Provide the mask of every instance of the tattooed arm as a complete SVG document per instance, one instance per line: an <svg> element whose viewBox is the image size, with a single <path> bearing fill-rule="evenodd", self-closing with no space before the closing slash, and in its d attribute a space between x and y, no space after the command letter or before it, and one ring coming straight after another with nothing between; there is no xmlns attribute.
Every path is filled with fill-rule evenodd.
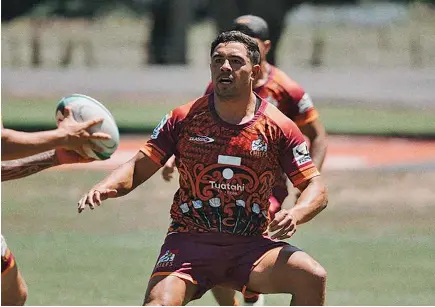
<svg viewBox="0 0 435 307"><path fill-rule="evenodd" d="M28 157L25 158L1 162L1 181L5 181L23 178L39 172L45 169L64 164L92 162L94 159L84 158L75 152L62 149L56 149Z"/></svg>
<svg viewBox="0 0 435 307"><path fill-rule="evenodd" d="M33 174L41 171L48 168L58 165L58 162L56 157L55 150L50 151L35 155L25 158L7 161L2 161L1 166L1 181L5 181L22 178Z"/></svg>

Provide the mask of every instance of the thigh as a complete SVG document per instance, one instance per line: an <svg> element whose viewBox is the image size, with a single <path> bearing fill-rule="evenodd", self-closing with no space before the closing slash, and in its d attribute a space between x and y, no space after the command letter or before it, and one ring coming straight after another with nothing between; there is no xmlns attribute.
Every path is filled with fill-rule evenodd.
<svg viewBox="0 0 435 307"><path fill-rule="evenodd" d="M8 271L3 273L1 277L1 305L3 306L24 305L27 297L27 287L25 282L19 270L15 264Z"/></svg>
<svg viewBox="0 0 435 307"><path fill-rule="evenodd" d="M296 293L300 289L308 285L314 276L323 274L324 270L321 265L305 252L298 250L290 245L279 248L275 248L264 255L251 272L247 286L247 290L262 293Z"/></svg>
<svg viewBox="0 0 435 307"><path fill-rule="evenodd" d="M191 282L176 276L170 275L166 276L156 276L151 278L148 285L143 305L178 306L185 305L191 301L197 291L197 286Z"/></svg>

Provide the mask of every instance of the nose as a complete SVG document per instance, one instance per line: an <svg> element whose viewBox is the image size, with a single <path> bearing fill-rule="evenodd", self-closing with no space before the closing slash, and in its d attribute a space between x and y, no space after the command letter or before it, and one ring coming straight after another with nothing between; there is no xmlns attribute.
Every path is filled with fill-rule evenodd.
<svg viewBox="0 0 435 307"><path fill-rule="evenodd" d="M226 59L222 65L220 69L222 71L231 71L231 66L228 60Z"/></svg>

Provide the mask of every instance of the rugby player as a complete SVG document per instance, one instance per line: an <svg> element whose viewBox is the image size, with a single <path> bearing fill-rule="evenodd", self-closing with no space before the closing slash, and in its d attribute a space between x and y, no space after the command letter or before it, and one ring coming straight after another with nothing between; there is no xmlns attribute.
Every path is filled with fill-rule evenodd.
<svg viewBox="0 0 435 307"><path fill-rule="evenodd" d="M210 66L214 92L173 110L162 119L151 136L135 156L93 187L78 201L78 211L82 212L88 205L91 210L107 199L124 196L146 181L174 155L180 175L179 185L170 210L171 222L145 294L144 305L182 305L199 298L207 291L217 285L244 292L263 293L291 293L293 305L323 305L325 300L326 270L305 252L281 240L291 237L298 225L310 221L327 206L327 189L317 169L313 163L303 135L294 123L274 106L253 93L253 84L260 74L260 52L257 42L253 38L238 31L223 32L212 42ZM301 194L292 208L279 210L271 222L268 217L269 197L282 169ZM268 229L271 233L270 237L264 234Z"/></svg>
<svg viewBox="0 0 435 307"><path fill-rule="evenodd" d="M266 61L266 56L271 48L271 42L269 39L269 30L267 22L261 17L250 15L244 15L235 19L233 28L256 39L260 49L261 59L261 72L258 78L253 82L254 92L267 101L274 105L288 117L293 120L309 141L310 145L309 148L312 159L319 171L321 170L326 153L327 145L327 137L325 129L320 120L317 112L310 97L299 84L294 81L281 70ZM273 189L272 195L270 199L271 205L269 209L269 213L272 220L275 213L279 211L286 197L288 196L287 181L285 174L282 174ZM214 288L212 290L217 300L220 305L229 305L238 304L233 290ZM162 176L167 182L172 179L175 167L175 157L171 157L162 169ZM245 305L263 305L264 298L257 295L244 296ZM213 83L210 81L205 94L209 94L213 92Z"/></svg>

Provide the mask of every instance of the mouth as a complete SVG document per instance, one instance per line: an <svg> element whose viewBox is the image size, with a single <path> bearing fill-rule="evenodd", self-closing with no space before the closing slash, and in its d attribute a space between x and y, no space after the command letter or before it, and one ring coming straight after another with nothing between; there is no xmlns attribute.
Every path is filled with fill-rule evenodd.
<svg viewBox="0 0 435 307"><path fill-rule="evenodd" d="M218 83L228 85L233 83L233 82L232 78L228 77L221 77L218 79Z"/></svg>

